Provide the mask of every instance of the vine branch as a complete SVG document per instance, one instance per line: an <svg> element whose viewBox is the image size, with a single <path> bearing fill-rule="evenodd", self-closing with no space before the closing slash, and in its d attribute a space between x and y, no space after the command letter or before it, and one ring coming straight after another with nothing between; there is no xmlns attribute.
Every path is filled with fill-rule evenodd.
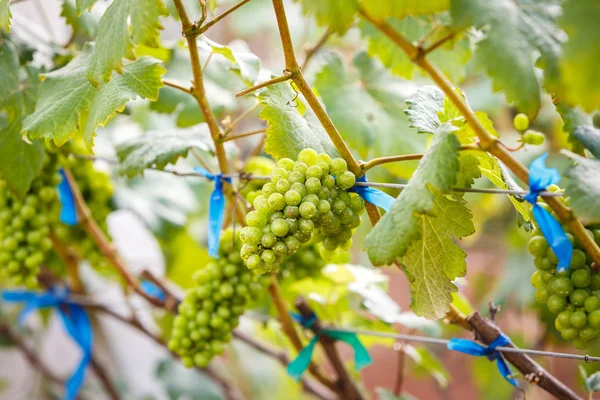
<svg viewBox="0 0 600 400"><path fill-rule="evenodd" d="M165 86L171 87L181 91L190 95L192 95L192 88L190 87L186 87L176 82L167 79L163 79L162 82Z"/></svg>
<svg viewBox="0 0 600 400"><path fill-rule="evenodd" d="M292 77L292 73L287 69L283 71L283 75L255 85L251 87L241 91L235 94L235 97L240 97L253 92L262 88L290 80Z"/></svg>
<svg viewBox="0 0 600 400"><path fill-rule="evenodd" d="M387 163L408 161L413 160L419 160L425 155L422 153L415 154L407 154L403 155L391 156L380 157L372 159L365 163L358 161L362 166L363 171L367 172L366 171L376 166ZM483 150L476 144L469 144L467 145L463 145L460 150L464 151L471 150Z"/></svg>
<svg viewBox="0 0 600 400"><path fill-rule="evenodd" d="M221 140L223 142L235 140L246 137L266 132L266 128L262 128L255 130L251 131L223 137Z"/></svg>
<svg viewBox="0 0 600 400"><path fill-rule="evenodd" d="M186 28L184 28L183 35L187 38L195 38L201 35L217 23L230 14L235 11L242 6L251 0L242 0L242 1L231 7L215 17L215 18L205 24L201 24L204 20L202 18L199 24L191 24ZM203 14L203 18L205 19L207 15Z"/></svg>

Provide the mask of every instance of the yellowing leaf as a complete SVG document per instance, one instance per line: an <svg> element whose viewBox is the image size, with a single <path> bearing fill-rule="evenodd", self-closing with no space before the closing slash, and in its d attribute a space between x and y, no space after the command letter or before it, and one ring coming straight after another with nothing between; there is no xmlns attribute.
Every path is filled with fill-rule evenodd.
<svg viewBox="0 0 600 400"><path fill-rule="evenodd" d="M342 35L351 27L358 11L358 4L357 0L299 0L302 4L302 9L305 15L314 16L319 25L330 29L334 32Z"/></svg>
<svg viewBox="0 0 600 400"><path fill-rule="evenodd" d="M4 28L9 34L10 32L10 20L12 17L12 15L10 11L10 0L0 0L0 28Z"/></svg>
<svg viewBox="0 0 600 400"><path fill-rule="evenodd" d="M384 20L390 17L403 18L410 15L415 16L432 14L447 10L450 5L450 0L359 0L361 6L368 15L377 20Z"/></svg>

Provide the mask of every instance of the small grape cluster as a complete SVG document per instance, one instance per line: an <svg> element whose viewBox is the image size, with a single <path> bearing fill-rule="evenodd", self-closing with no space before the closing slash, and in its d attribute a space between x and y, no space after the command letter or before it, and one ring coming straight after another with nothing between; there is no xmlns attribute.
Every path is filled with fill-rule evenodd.
<svg viewBox="0 0 600 400"><path fill-rule="evenodd" d="M576 239L570 233L566 234L574 247L571 262L568 269L560 272L556 268L558 259L544 237L539 230L535 230L528 244L528 250L534 257L534 264L538 270L534 272L531 278L531 283L536 290L535 297L537 302L545 304L550 312L556 315L555 326L565 340L572 341L576 348L586 348L590 342L600 335L600 295L594 293L600 290L600 274L590 267L593 261ZM600 245L600 228L586 231ZM569 228L563 227L567 233ZM546 204L539 204L546 208Z"/></svg>
<svg viewBox="0 0 600 400"><path fill-rule="evenodd" d="M347 192L355 185L355 175L347 169L346 162L340 158L331 159L326 153L317 154L314 149L304 149L299 154L296 163L287 157L279 160L270 182L263 185L261 193L253 199L254 210L248 213L246 217L247 226L241 230L241 239L244 244L241 250L241 256L249 269L258 274L276 271L286 256L294 255L301 245L308 242L313 238L314 243L321 243L320 253L324 258L331 257L338 248L349 249L352 244L351 238L354 230L361 224L361 215L364 211L364 200L356 194Z"/></svg>
<svg viewBox="0 0 600 400"><path fill-rule="evenodd" d="M313 278L319 275L326 263L320 256L317 246L310 243L299 248L298 252L288 258L281 266L281 274L284 281L293 282L307 278Z"/></svg>
<svg viewBox="0 0 600 400"><path fill-rule="evenodd" d="M515 116L513 120L513 124L515 128L521 135L520 141L525 144L536 145L534 146L542 145L545 140L545 136L543 133L530 129L529 129L529 119L527 115L522 113L520 113Z"/></svg>
<svg viewBox="0 0 600 400"><path fill-rule="evenodd" d="M196 272L193 277L195 287L187 291L183 300L178 309L179 313L174 320L173 327L168 345L169 349L181 356L183 364L187 367L206 367L213 357L223 352L226 344L231 341L233 329L238 325L239 318L249 306L259 298L264 289L264 283L252 275L244 266L239 254L239 250L241 245L237 236L234 245L234 233L229 229L222 234L219 253L220 257Z"/></svg>
<svg viewBox="0 0 600 400"><path fill-rule="evenodd" d="M40 175L33 180L30 188L24 198L19 198L7 188L6 182L0 180L0 272L9 278L16 285L23 285L29 288L36 287L38 283L37 278L40 266L46 259L52 247L52 243L49 237L50 227L57 222L60 208L58 197L57 186L60 182L61 178L58 173L57 158L55 154L48 154L41 171Z"/></svg>
<svg viewBox="0 0 600 400"><path fill-rule="evenodd" d="M92 161L84 159L71 157L65 157L60 160L60 165L69 168L94 218L105 233L109 230L106 221L108 216L112 211L112 202L113 188L109 175L96 169ZM99 272L113 271L108 261L100 252L94 242L81 226L69 226L60 223L55 229L56 236L63 242L68 243L76 250L80 258L86 260Z"/></svg>

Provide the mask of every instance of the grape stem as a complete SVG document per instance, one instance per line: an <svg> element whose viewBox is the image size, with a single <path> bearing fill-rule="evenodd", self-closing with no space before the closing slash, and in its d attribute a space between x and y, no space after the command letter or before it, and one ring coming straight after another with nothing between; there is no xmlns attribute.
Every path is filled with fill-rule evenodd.
<svg viewBox="0 0 600 400"><path fill-rule="evenodd" d="M302 70L306 70L308 64L312 58L326 43L329 38L333 35L333 31L331 29L327 29L325 32L315 45L310 47L311 48L306 49L305 53L305 57L301 67Z"/></svg>
<svg viewBox="0 0 600 400"><path fill-rule="evenodd" d="M287 81L292 78L292 73L287 69L283 71L284 75L280 76L258 84L246 89L239 92L235 94L235 97L241 97L268 86Z"/></svg>
<svg viewBox="0 0 600 400"><path fill-rule="evenodd" d="M454 90L454 86L442 72L426 58L423 49L415 46L386 22L377 20L368 15L364 10L359 10L362 17L376 27L406 53L409 58L418 66L423 69L440 88L465 118L466 122L470 125L479 138L479 146L499 159L524 183L529 183L529 176L528 169L515 158L503 147L499 145L499 140L485 128L460 94ZM559 200L553 197L547 197L543 200L553 209L561 221L569 227L572 233L580 242L593 259L596 264L600 266L600 248L586 232L584 225L576 218L571 209Z"/></svg>
<svg viewBox="0 0 600 400"><path fill-rule="evenodd" d="M223 137L221 140L223 142L235 140L246 137L251 136L262 133L266 132L266 128L262 128L255 130L251 131Z"/></svg>
<svg viewBox="0 0 600 400"><path fill-rule="evenodd" d="M162 83L166 86L174 88L190 95L192 95L192 88L190 87L186 87L176 82L166 79L162 79Z"/></svg>
<svg viewBox="0 0 600 400"><path fill-rule="evenodd" d="M375 158L370 160L366 162L359 161L359 164L361 164L362 168L365 172L374 167L380 165L388 163L397 162L409 161L414 160L419 160L425 155L422 153L418 153L416 154L411 154L392 156L388 156ZM464 151L467 150L476 150L483 151L478 145L474 144L469 144L467 145L463 145L460 150Z"/></svg>
<svg viewBox="0 0 600 400"><path fill-rule="evenodd" d="M202 23L206 17L206 6L203 7L203 16L199 23L190 24L187 28L184 28L183 34L186 38L190 38L195 39L196 37L201 35L209 29L214 25L242 6L251 0L243 0L236 4L215 17L215 18L205 24Z"/></svg>

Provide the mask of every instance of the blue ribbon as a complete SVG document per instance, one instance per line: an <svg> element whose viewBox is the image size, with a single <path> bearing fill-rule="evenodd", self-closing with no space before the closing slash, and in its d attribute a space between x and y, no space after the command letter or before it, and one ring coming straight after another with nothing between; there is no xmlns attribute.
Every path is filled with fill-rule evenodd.
<svg viewBox="0 0 600 400"><path fill-rule="evenodd" d="M512 385L519 388L518 382L512 377L512 371L500 353L495 350L497 347L508 346L511 342L509 338L501 332L500 335L486 347L470 340L458 338L453 338L447 343L447 349L456 351L475 356L486 356L491 361L496 360L498 370L503 377Z"/></svg>
<svg viewBox="0 0 600 400"><path fill-rule="evenodd" d="M210 198L209 209L208 248L210 257L219 258L218 254L221 230L223 224L225 208L225 197L223 191L223 179L231 184L231 178L223 178L222 174L212 174L202 167L194 167L193 170L201 174L208 179L215 182L215 186Z"/></svg>
<svg viewBox="0 0 600 400"><path fill-rule="evenodd" d="M361 186L356 186L356 185L350 189L351 192L355 192L360 196L366 201L370 203L380 207L389 213L389 211L396 200L397 199L380 190L371 187ZM356 179L356 182L368 182L365 174L364 175Z"/></svg>
<svg viewBox="0 0 600 400"><path fill-rule="evenodd" d="M60 168L59 171L62 179L57 188L58 190L59 200L61 204L60 221L66 225L73 226L77 224L77 214L74 197L73 193L67 179L63 168Z"/></svg>
<svg viewBox="0 0 600 400"><path fill-rule="evenodd" d="M343 331L337 331L333 329L321 329L321 333L326 335L335 340L346 342L354 349L355 368L359 370L370 364L372 360L367 350L362 344L358 338L354 333ZM287 371L290 376L297 381L300 380L305 371L310 365L315 346L318 341L319 337L315 335L311 340L307 346L303 348L294 360L288 364ZM310 328L317 319L314 313L307 317L294 313L290 313L293 319L300 323L304 328Z"/></svg>
<svg viewBox="0 0 600 400"><path fill-rule="evenodd" d="M142 291L148 295L156 298L163 302L166 300L166 296L164 292L158 286L153 283L145 280L140 283L140 287Z"/></svg>
<svg viewBox="0 0 600 400"><path fill-rule="evenodd" d="M529 170L529 179L530 193L524 198L533 205L533 215L543 235L554 252L558 260L558 272L568 268L572 257L573 248L565 232L559 222L547 211L536 203L540 192L543 191L550 185L558 183L561 179L559 172L554 168L547 168L544 163L549 153L545 153L533 161L530 165Z"/></svg>
<svg viewBox="0 0 600 400"><path fill-rule="evenodd" d="M7 302L24 302L25 306L21 312L18 319L19 323L22 324L27 316L32 312L38 309L53 307L58 311L64 326L67 332L80 347L83 354L81 361L72 375L66 382L64 400L75 400L80 389L84 381L86 368L91 361L92 351L93 335L90 321L86 312L81 306L68 300L69 290L65 288L51 288L48 292L42 293L27 291L3 291L1 295L2 299Z"/></svg>

